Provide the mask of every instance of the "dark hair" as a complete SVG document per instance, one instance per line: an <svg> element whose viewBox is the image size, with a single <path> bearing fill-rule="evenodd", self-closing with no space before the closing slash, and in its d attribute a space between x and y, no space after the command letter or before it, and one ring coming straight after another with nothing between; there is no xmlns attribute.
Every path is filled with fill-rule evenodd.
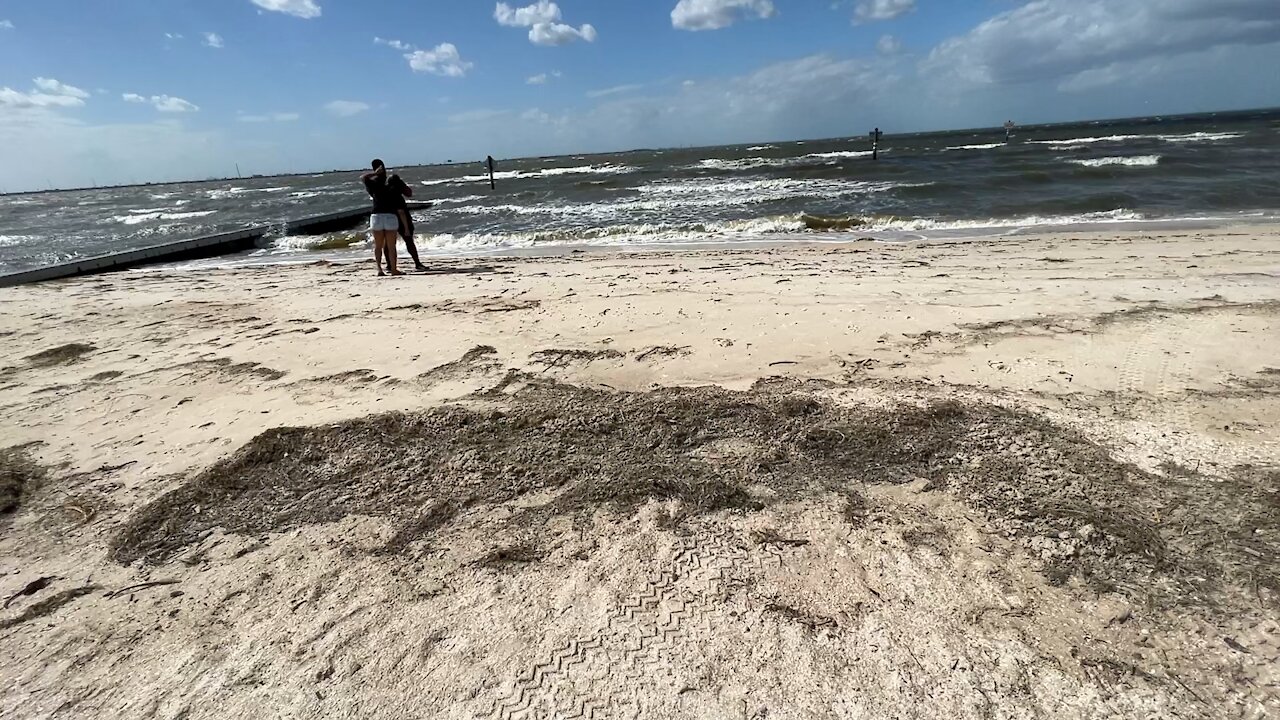
<svg viewBox="0 0 1280 720"><path fill-rule="evenodd" d="M373 170L377 170L381 168L385 168L384 162L380 159L374 159L371 164Z"/></svg>

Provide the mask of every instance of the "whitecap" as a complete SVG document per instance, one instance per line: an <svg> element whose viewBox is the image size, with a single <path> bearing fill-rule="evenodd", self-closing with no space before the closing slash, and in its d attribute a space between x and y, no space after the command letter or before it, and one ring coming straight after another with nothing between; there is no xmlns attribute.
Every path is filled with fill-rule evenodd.
<svg viewBox="0 0 1280 720"><path fill-rule="evenodd" d="M0 247L7 247L16 246L29 243L33 243L40 240L40 237L32 235L0 235Z"/></svg>
<svg viewBox="0 0 1280 720"><path fill-rule="evenodd" d="M1143 215L1127 209L1068 215L1041 216L1035 215L1012 218L998 218L955 220L944 220L929 218L873 218L860 230L885 231L924 231L985 229L1013 229L1046 226L1065 226L1085 224L1141 222L1148 219Z"/></svg>
<svg viewBox="0 0 1280 720"><path fill-rule="evenodd" d="M436 198L428 201L437 206L444 205L469 203L487 199L487 196L477 195L469 195L455 198Z"/></svg>
<svg viewBox="0 0 1280 720"><path fill-rule="evenodd" d="M992 143L988 144L978 144L946 147L944 151L965 150L980 150L1000 148L1006 146L1006 143Z"/></svg>
<svg viewBox="0 0 1280 720"><path fill-rule="evenodd" d="M495 172L493 178L497 180L530 179L565 175L586 174L622 174L632 172L637 168L623 165L589 165L582 166L551 168L529 171L505 171ZM448 184L459 184L488 182L490 178L488 173L420 181L420 185L429 186Z"/></svg>
<svg viewBox="0 0 1280 720"><path fill-rule="evenodd" d="M134 225L154 221L176 221L207 216L216 213L214 210L203 211L183 212L176 213L160 212L154 212L112 217L113 221L127 225Z"/></svg>
<svg viewBox="0 0 1280 720"><path fill-rule="evenodd" d="M1122 166L1137 167L1150 167L1157 166L1161 160L1161 156L1155 155L1145 156L1113 157L1096 158L1079 160L1070 159L1066 162L1086 167Z"/></svg>
<svg viewBox="0 0 1280 720"><path fill-rule="evenodd" d="M1128 135L1116 135L1110 136L1055 140L1027 141L1027 144L1039 144L1048 145L1056 147L1064 147L1109 142L1122 142L1137 139L1149 138L1154 136Z"/></svg>
<svg viewBox="0 0 1280 720"><path fill-rule="evenodd" d="M814 153L803 156L806 158L827 159L870 157L873 155L873 151L867 151L842 151L822 153ZM880 150L881 154L887 152L887 150Z"/></svg>
<svg viewBox="0 0 1280 720"><path fill-rule="evenodd" d="M1215 133L1198 132L1189 134L1175 135L1165 135L1155 136L1164 141L1174 143L1203 142L1214 142L1239 138L1245 135L1241 133Z"/></svg>

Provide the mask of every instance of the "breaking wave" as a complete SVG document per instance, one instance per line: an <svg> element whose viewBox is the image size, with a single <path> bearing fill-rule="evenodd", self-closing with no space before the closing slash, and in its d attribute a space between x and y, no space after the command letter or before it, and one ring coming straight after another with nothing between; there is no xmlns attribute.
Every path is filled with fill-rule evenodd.
<svg viewBox="0 0 1280 720"><path fill-rule="evenodd" d="M1005 147L1007 143L992 143L988 144L978 144L946 147L944 151L967 150L978 150L991 149Z"/></svg>
<svg viewBox="0 0 1280 720"><path fill-rule="evenodd" d="M128 225L133 225L155 221L177 221L206 216L214 214L215 210L185 212L165 212L158 210L132 210L128 212L135 214L112 217L112 221Z"/></svg>
<svg viewBox="0 0 1280 720"><path fill-rule="evenodd" d="M1091 168L1111 166L1146 167L1153 167L1159 165L1162 156L1154 155L1147 156L1117 157L1109 157L1079 160L1073 159L1066 161L1070 163Z"/></svg>
<svg viewBox="0 0 1280 720"><path fill-rule="evenodd" d="M566 175L591 174L621 174L634 172L636 168L623 165L590 165L573 167L553 168L545 168L540 170L526 171L500 171L494 173L494 180L500 180L530 179ZM420 185L429 186L452 184L460 184L488 182L490 176L486 173L457 177L426 180L420 181Z"/></svg>
<svg viewBox="0 0 1280 720"><path fill-rule="evenodd" d="M488 252L546 246L637 246L678 243L719 243L791 235L797 240L848 240L884 234L995 230L1003 232L1036 227L1138 222L1148 218L1129 209L1068 215L1033 215L1014 218L996 218L965 220L868 215L827 216L805 213L716 222L629 224L590 228L565 228L509 233L476 233L423 235L416 240L419 248L439 252Z"/></svg>

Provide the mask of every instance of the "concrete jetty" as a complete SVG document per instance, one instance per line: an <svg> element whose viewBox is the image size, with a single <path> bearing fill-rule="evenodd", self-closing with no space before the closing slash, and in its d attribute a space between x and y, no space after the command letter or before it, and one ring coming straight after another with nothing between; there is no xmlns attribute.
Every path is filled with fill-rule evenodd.
<svg viewBox="0 0 1280 720"><path fill-rule="evenodd" d="M271 234L282 235L314 235L357 227L368 220L370 209L362 208L336 212L274 224L255 226L240 230L210 235L97 256L8 274L0 275L0 287L30 283L62 278L123 270L148 265L214 257L253 249L259 240ZM430 204L410 203L410 210L426 209Z"/></svg>

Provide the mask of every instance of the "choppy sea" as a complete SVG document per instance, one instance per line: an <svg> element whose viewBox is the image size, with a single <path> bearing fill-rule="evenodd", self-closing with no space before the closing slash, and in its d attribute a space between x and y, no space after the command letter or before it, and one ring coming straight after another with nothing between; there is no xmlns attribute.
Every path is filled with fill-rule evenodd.
<svg viewBox="0 0 1280 720"><path fill-rule="evenodd" d="M839 240L867 237L888 241L985 236L1085 226L1157 226L1181 223L1219 224L1280 219L1280 109L1017 128L1008 144L1003 130L883 136L878 160L872 160L869 137L501 160L493 191L480 163L395 168L416 190L415 200L434 202L434 208L416 213L419 249L428 256L489 254L558 246L659 246L756 241ZM346 172L20 194L0 196L0 273L361 206L368 202L355 172ZM215 262L248 262L336 259L368 254L368 240L360 231L315 236L268 236L257 250Z"/></svg>

